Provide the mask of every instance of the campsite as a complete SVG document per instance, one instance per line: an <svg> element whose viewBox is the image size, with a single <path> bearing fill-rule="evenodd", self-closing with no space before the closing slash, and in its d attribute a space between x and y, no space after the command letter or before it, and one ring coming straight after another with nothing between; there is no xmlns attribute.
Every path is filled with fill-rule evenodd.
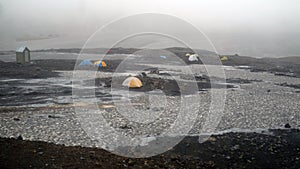
<svg viewBox="0 0 300 169"><path fill-rule="evenodd" d="M201 57L206 57L201 50L197 50L199 54L191 62L185 53L192 53L188 48L171 48L138 52L144 50L116 48L110 50L116 53L99 57L98 49L94 49L95 57L90 53L84 53L85 59L76 61L78 55L69 53L57 54L61 50L37 51L30 51L31 63L19 64L14 61L15 52L7 52L1 54L1 114L1 165L10 168L17 168L21 166L30 166L38 168L75 168L79 167L98 168L105 168L109 166L135 168L162 168L167 166L173 168L190 167L188 168L202 167L211 168L228 166L262 166L269 167L286 166L294 169L299 163L299 95L299 83L300 71L298 58L260 59L244 56L228 55L219 57L226 73L226 79L209 76L201 63ZM147 145L155 144L152 140L159 139L159 133L168 127L170 121L174 120L180 97L189 97L195 95L199 95L201 102L199 109L204 112L211 98L209 95L212 87L217 90L227 90L227 95L224 113L220 122L214 133L203 144L199 143L199 132L203 123L199 115L188 136L172 149L156 156L138 159L118 156L98 147L98 143L91 139L76 120L76 105L87 110L90 104L94 104L92 97L96 98L96 104L103 115L117 130L133 136L138 135L150 139ZM128 108L121 106L129 100L135 109L144 116L143 111L149 112L153 115L159 115L160 120L149 123L129 122L117 112ZM197 72L193 74L186 74L186 65L191 66ZM76 67L82 78L76 81L73 74ZM74 88L80 89L81 95L74 93ZM161 97L166 98L166 103L161 105ZM263 112L257 110L253 105L259 105ZM90 89L94 90L94 97L89 95ZM153 53L149 59L148 53ZM130 96L125 95L129 90ZM289 114L282 116L282 112ZM192 103L189 107L196 106ZM88 75L94 75L90 79ZM265 118L271 115L273 118ZM223 81L227 83L217 83Z"/></svg>
<svg viewBox="0 0 300 169"><path fill-rule="evenodd" d="M266 0L239 1L235 0L193 0L189 1L177 0L152 1L148 0L63 0L0 0L0 169L177 169L300 169L300 1Z"/></svg>

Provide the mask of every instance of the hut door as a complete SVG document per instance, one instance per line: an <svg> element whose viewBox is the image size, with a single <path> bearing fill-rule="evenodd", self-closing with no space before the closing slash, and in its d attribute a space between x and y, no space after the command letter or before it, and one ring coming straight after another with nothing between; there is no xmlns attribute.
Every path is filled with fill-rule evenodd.
<svg viewBox="0 0 300 169"><path fill-rule="evenodd" d="M25 50L25 62L29 62L29 51Z"/></svg>

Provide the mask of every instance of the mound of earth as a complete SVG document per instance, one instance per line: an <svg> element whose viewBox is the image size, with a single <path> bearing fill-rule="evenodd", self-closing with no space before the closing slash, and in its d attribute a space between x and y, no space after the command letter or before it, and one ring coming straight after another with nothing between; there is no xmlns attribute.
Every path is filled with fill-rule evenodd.
<svg viewBox="0 0 300 169"><path fill-rule="evenodd" d="M199 91L199 90L210 89L211 87L211 83L208 78L202 77L204 78L197 76L194 81L187 81L177 80L170 78L165 78L153 77L145 76L139 75L141 76L137 76L142 82L143 86L139 88L129 88L132 91L147 92L152 91L157 89L162 91L167 95L173 95L171 96L180 95L186 95L195 93ZM118 76L120 77L115 77L99 78L95 79L95 85L98 86L111 87L114 89L123 89L127 90L128 88L129 87L126 87L122 86L123 81L130 76ZM234 85L226 84L214 84L215 89L216 88L232 88L236 87ZM164 74L164 76L169 76L171 75ZM89 83L91 81L89 80L85 82Z"/></svg>

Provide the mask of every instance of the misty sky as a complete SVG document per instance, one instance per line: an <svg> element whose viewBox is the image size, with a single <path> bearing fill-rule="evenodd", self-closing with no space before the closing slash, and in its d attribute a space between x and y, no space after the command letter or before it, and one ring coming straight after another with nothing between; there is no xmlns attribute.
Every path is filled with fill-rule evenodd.
<svg viewBox="0 0 300 169"><path fill-rule="evenodd" d="M253 0L249 1L233 0L211 0L207 1L193 0L117 0L19 0L0 0L0 19L1 23L0 32L0 50L9 50L14 49L21 45L28 45L31 49L82 47L89 36L102 26L116 19L135 14L147 12L169 14L183 19L204 31L209 37L220 53L236 53L261 57L273 56L300 55L300 1L294 0ZM137 22L135 26L139 26Z"/></svg>

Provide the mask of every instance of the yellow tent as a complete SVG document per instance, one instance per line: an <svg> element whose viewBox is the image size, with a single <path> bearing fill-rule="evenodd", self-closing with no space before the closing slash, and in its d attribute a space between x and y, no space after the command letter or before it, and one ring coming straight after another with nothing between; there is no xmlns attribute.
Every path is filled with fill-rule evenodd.
<svg viewBox="0 0 300 169"><path fill-rule="evenodd" d="M100 67L106 67L108 65L103 61L98 61L94 62L94 65L96 65Z"/></svg>
<svg viewBox="0 0 300 169"><path fill-rule="evenodd" d="M228 61L228 57L227 56L223 56L221 59L221 61Z"/></svg>
<svg viewBox="0 0 300 169"><path fill-rule="evenodd" d="M141 80L135 77L128 77L127 80L126 78L122 84L124 86L131 88L139 88L143 86Z"/></svg>
<svg viewBox="0 0 300 169"><path fill-rule="evenodd" d="M186 53L186 55L184 56L189 57L190 55L190 53Z"/></svg>

